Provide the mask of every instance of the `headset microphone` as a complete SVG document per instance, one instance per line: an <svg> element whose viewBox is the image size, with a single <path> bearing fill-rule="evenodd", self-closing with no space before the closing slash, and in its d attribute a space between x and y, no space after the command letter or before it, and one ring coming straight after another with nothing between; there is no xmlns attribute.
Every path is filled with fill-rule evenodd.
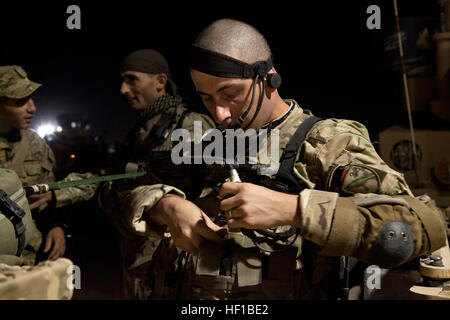
<svg viewBox="0 0 450 320"><path fill-rule="evenodd" d="M255 92L255 88L258 81L259 76L258 74L254 80L252 98L248 108L240 117L231 121L228 127L235 130L241 128L245 118L248 114L250 110L253 105L253 101ZM281 86L281 76L277 73L272 73L267 75L267 82L270 87L276 89ZM257 106L257 109L254 116L248 124L244 130L248 128L252 124L260 110L263 96L265 92L263 83L263 88L261 96Z"/></svg>

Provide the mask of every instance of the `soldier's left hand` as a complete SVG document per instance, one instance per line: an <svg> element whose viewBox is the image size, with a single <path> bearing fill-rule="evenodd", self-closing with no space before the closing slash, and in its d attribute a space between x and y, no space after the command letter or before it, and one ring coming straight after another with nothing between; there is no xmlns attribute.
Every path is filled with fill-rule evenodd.
<svg viewBox="0 0 450 320"><path fill-rule="evenodd" d="M228 227L233 228L261 229L285 225L297 225L300 218L297 213L298 203L298 195L287 194L274 191L264 187L249 183L239 183L227 182L222 185L219 196L223 199L220 204L220 209L225 212L228 220Z"/></svg>
<svg viewBox="0 0 450 320"><path fill-rule="evenodd" d="M52 249L48 256L48 260L55 260L58 258L63 256L66 248L66 243L64 230L58 226L51 229L48 233L46 238L46 242L44 250L44 253L47 253L51 249Z"/></svg>

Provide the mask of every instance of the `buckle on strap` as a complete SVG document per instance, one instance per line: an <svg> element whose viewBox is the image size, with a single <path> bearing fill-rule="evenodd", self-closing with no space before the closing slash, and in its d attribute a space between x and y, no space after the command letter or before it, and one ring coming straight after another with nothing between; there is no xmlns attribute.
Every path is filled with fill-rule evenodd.
<svg viewBox="0 0 450 320"><path fill-rule="evenodd" d="M22 220L25 215L25 211L16 203L10 199L6 192L0 189L0 209L5 216L10 220L14 227L16 235L18 239L18 247L16 255L20 256L22 252L25 245L25 234L26 228Z"/></svg>

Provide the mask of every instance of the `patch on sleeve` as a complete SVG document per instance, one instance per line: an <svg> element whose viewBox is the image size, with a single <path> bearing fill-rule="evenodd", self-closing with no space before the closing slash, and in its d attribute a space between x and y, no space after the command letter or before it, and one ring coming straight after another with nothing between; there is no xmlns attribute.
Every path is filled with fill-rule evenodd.
<svg viewBox="0 0 450 320"><path fill-rule="evenodd" d="M341 184L342 186L341 190L345 192L350 194L361 193L379 193L381 183L383 179L383 173L371 167L365 165L359 164L352 164L347 166L340 179Z"/></svg>

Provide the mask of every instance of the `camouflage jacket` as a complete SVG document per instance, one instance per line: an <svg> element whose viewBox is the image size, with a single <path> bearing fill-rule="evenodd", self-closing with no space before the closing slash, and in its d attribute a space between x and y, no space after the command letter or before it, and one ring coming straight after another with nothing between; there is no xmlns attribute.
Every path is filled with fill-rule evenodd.
<svg viewBox="0 0 450 320"><path fill-rule="evenodd" d="M131 230L124 221L129 214L120 209L120 202L128 198L133 189L140 185L151 185L164 183L176 186L184 190L198 189L193 182L192 176L197 172L191 172L180 166L171 165L170 151L173 147L171 136L174 130L178 128L193 132L194 122L202 123L203 131L214 127L214 122L206 115L190 111L182 102L165 108L155 115L144 118L139 118L135 127L126 138L124 151L122 150L122 162L133 162L143 166L147 172L147 176L127 181L120 181L108 184L101 193L105 211L109 213L112 223L119 229L119 241L124 267L124 286L126 298L135 299L146 299L150 298L149 284L156 278L150 275L150 266L155 252L160 242L160 238L144 236ZM170 124L166 129L161 131L159 136L154 134L155 129L162 127L167 120Z"/></svg>
<svg viewBox="0 0 450 320"><path fill-rule="evenodd" d="M153 185L162 183L175 186L181 189L189 191L193 186L193 182L191 178L192 172L187 172L185 167L173 165L171 159L171 153L174 143L171 138L173 131L178 128L193 132L195 122L200 123L204 131L214 127L214 123L207 115L190 111L184 103L167 108L163 112L143 121L138 122L135 128L127 137L125 144L125 148L121 152L126 162L133 162L143 166L147 172L147 176L129 181L121 181L115 184L113 192L104 192L104 197L108 199L105 203L107 207L105 209L110 212L115 212L121 220L128 216L117 209L116 202L128 197L130 192L136 187L140 185ZM173 115L173 121L162 139L158 139L152 135L152 130L160 125L163 113ZM127 225L122 222L117 225L122 226ZM130 228L126 228L122 231L126 232ZM136 232L128 232L130 236Z"/></svg>
<svg viewBox="0 0 450 320"><path fill-rule="evenodd" d="M7 168L15 170L24 186L42 183L50 183L55 181L53 170L55 163L55 159L52 151L43 139L38 136L38 134L31 130L21 130L12 133L9 138L0 137L0 166L3 168ZM21 144L25 146L26 150L22 156L21 163L16 166L13 162L13 160L17 153ZM10 168L13 164L14 168Z"/></svg>
<svg viewBox="0 0 450 320"><path fill-rule="evenodd" d="M187 278L188 297L205 298L259 299L264 298L324 298L321 287L329 286L332 262L329 257L354 256L367 263L378 264L380 257L373 254L372 248L384 224L393 220L405 221L413 232L414 248L410 259L445 245L445 233L438 213L413 197L402 175L388 167L377 154L371 142L366 127L355 121L332 119L326 119L315 124L298 151L294 169L295 178L305 189L299 194L299 210L302 220L301 236L294 242L297 249L290 253L270 255L270 259L260 257L252 242L240 233L229 233L228 237L235 239L238 246L246 250L244 263L240 262L240 250L236 251L231 279L219 274L211 281L211 267L199 272L199 262L206 259L211 262L219 249L202 249L197 259L190 264L191 276ZM185 196L180 189L167 185L139 186L121 203L127 216L124 222L128 228L138 234L165 237L171 237L167 232L152 225L143 213L150 208L166 194L170 192ZM287 118L274 128L280 131L279 147L282 151L298 127L312 113L299 107L295 100L285 100L293 108ZM244 270L250 259L262 268L268 268L265 273L260 270L255 277L248 271L243 271L244 277L237 275L236 270ZM285 258L290 255L296 258L294 277L280 266L292 264ZM209 216L216 217L219 210L216 200L216 206L202 206ZM206 258L201 259L203 251L209 251ZM272 257L281 259L271 261ZM205 190L204 195L211 194ZM255 268L250 272L255 273Z"/></svg>
<svg viewBox="0 0 450 320"><path fill-rule="evenodd" d="M55 158L52 150L38 134L28 129L24 130L16 131L5 137L0 137L0 167L15 170L24 186L43 183L51 183L55 182L54 168L55 166ZM84 185L74 188L68 188L54 191L55 201L55 207L60 207L81 201L90 199L95 193L96 185ZM74 180L92 177L91 173L83 174L72 173L63 180ZM14 157L20 152L21 161L15 163ZM40 212L46 207L42 206Z"/></svg>

